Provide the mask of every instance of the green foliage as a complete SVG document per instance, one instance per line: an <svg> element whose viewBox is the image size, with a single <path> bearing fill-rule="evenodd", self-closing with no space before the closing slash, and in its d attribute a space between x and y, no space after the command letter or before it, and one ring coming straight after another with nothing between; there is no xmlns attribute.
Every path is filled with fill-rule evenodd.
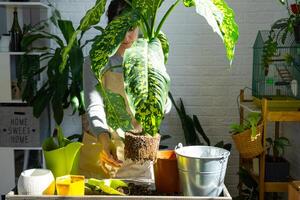
<svg viewBox="0 0 300 200"><path fill-rule="evenodd" d="M180 100L180 105L178 106L175 101L171 93L169 93L169 96L180 118L181 124L183 129L186 142L186 145L203 145L205 144L200 141L199 135L199 133L204 140L207 145L210 146L211 144L210 140L204 131L197 116L193 114L193 118L192 118L187 114L183 103L181 97ZM229 151L231 150L231 144L229 143L224 144L224 141L221 141L214 145L216 147L223 148Z"/></svg>
<svg viewBox="0 0 300 200"><path fill-rule="evenodd" d="M124 59L124 68L125 90L131 111L137 121L141 124L144 134L149 134L153 136L158 133L158 128L160 125L164 115L164 110L169 88L169 83L170 79L166 71L164 63L164 58L162 49L159 39L154 39L149 42L144 39L138 39L138 41L129 49L125 52Z"/></svg>
<svg viewBox="0 0 300 200"><path fill-rule="evenodd" d="M278 138L273 140L272 138L267 138L266 140L268 145L267 150L268 155L270 155L270 152L272 148L273 154L273 159L276 160L281 157L283 157L285 150L286 147L290 146L290 142L289 142L288 138L284 137L280 137Z"/></svg>
<svg viewBox="0 0 300 200"><path fill-rule="evenodd" d="M99 84L96 87L102 96L104 100L105 106L105 111L107 116L107 120L111 128L115 129L116 130L121 127L122 127L123 130L131 130L132 128L130 115L127 113L126 108L125 101L120 94L117 94L105 89Z"/></svg>
<svg viewBox="0 0 300 200"><path fill-rule="evenodd" d="M238 27L234 19L234 13L233 11L227 4L224 0L204 0L202 1L194 1L196 8L197 13L204 17L207 21L208 23L213 29L221 38L224 42L227 54L227 57L231 64L232 61L234 56L235 46L239 36ZM204 6L207 9L203 9Z"/></svg>
<svg viewBox="0 0 300 200"><path fill-rule="evenodd" d="M194 0L183 0L183 2L186 7L190 7L195 6L195 4Z"/></svg>
<svg viewBox="0 0 300 200"><path fill-rule="evenodd" d="M58 46L56 49L45 48L45 53L35 57L36 64L34 64L32 69L32 56L27 55L22 56L21 67L22 71L18 79L20 85L24 80L25 84L25 88L22 94L22 100L28 102L33 108L33 113L35 117L39 117L43 110L51 103L55 121L57 124L61 124L64 114L64 109L71 104L74 114L77 110L81 114L85 112L82 84L82 78L83 54L82 49L79 45L79 41L76 41L71 49L66 67L60 72L58 67L62 61L61 53L65 43L71 40L70 39L75 30L71 21L58 19L57 21L58 27L64 38L60 38L56 36L39 29L29 31L24 36L21 44L23 49L29 53L37 49L34 46L34 41L48 39L55 41ZM37 89L36 82L39 76L43 76L43 74L47 74L47 81L42 84L41 88ZM40 68L38 63L43 60L46 61L46 65Z"/></svg>
<svg viewBox="0 0 300 200"><path fill-rule="evenodd" d="M106 0L97 0L95 4L92 8L88 10L84 17L81 19L80 24L76 31L73 32L72 35L67 43L67 46L63 48L62 53L62 61L60 64L59 69L61 73L64 69L67 63L70 51L76 42L77 40L77 36L80 32L81 34L81 39L83 35L90 27L99 23L102 16L105 10L105 8Z"/></svg>
<svg viewBox="0 0 300 200"><path fill-rule="evenodd" d="M115 54L124 38L128 30L132 27L136 26L139 20L139 17L136 12L132 12L128 11L121 15L115 19L110 23L108 25L105 29L101 35L97 36L95 42L94 42L90 51L90 55L92 67L92 70L100 83L103 75L103 71L102 71L108 62L109 57Z"/></svg>
<svg viewBox="0 0 300 200"><path fill-rule="evenodd" d="M90 178L85 185L90 189L93 191L101 191L105 193L105 194L114 195L120 195L124 196L125 194L116 190L120 187L128 187L128 184L121 180L117 179L107 179L99 180L94 178Z"/></svg>
<svg viewBox="0 0 300 200"><path fill-rule="evenodd" d="M128 2L130 5L128 9L110 23L104 30L101 27L102 34L94 38L92 47L90 54L92 69L99 83L98 87L105 103L105 109L107 112L108 124L115 129L120 128L126 131L129 127L129 120L125 115L117 116L116 111L118 108L125 112L121 98L105 90L102 81L102 77L107 70L105 67L108 62L109 57L113 55L119 47L129 29L133 27L139 26L143 32L144 42L138 41L130 50L126 51L124 62L124 73L125 85L127 97L131 110L138 122L142 123L143 133L153 135L159 132L159 127L164 114L164 109L169 88L169 78L164 65L167 61L169 49L169 44L166 36L160 32L164 23L170 14L175 8L179 4L180 0L176 0L170 7L157 25L157 12L164 0L133 0ZM210 4L196 5L196 9L203 5L210 12L200 13L220 36L225 44L228 59L232 62L234 51L234 47L237 41L238 35L238 28L234 20L234 13L223 0L213 0ZM105 0L97 0L95 4L86 14L81 21L77 29L72 30L72 34L65 35L68 45L60 44L60 54L59 73L63 74L68 65L72 50L79 42L77 36L81 33L81 38L88 29L98 23L104 11L105 4ZM185 5L193 6L196 2L184 0ZM61 93L57 93L57 103L61 99ZM71 103L76 106L79 104L76 98ZM139 66L139 68L134 70L127 70L133 66ZM143 47L145 49L139 53L137 50ZM141 94L138 98L137 93L138 89ZM137 72L144 72L138 76ZM127 121L124 123L119 123L123 120ZM136 85L143 86L139 89Z"/></svg>
<svg viewBox="0 0 300 200"><path fill-rule="evenodd" d="M126 92L129 104L134 116L143 126L144 134L154 135L159 131L159 127L164 114L164 109L169 88L169 78L164 65L167 61L169 49L169 43L166 36L160 32L164 23L170 14L175 8L179 4L180 0L176 0L167 11L158 24L156 25L157 12L164 0L133 0L128 9L110 23L104 30L100 28L102 34L89 41L93 42L92 48L90 54L92 69L99 83L98 88L104 99L109 126L126 130L129 128L129 118L123 114L117 116L117 108L124 114L125 109L121 98L104 89L102 81L102 77L107 70L105 67L108 61L108 58L116 52L124 38L128 30L133 27L139 26L143 32L144 41L136 45L126 53L124 61L124 72ZM106 2L105 0L97 0L95 4L86 14L82 19L77 29L75 29L70 21L62 20L57 24L63 35L64 39L58 37L44 31L36 31L28 35L23 42L23 46L27 49L32 42L41 39L47 38L56 42L58 46L53 52L49 50L41 59L49 58L48 67L42 69L47 71L49 79L36 94L30 94L24 95L27 101L34 105L36 117L41 111L50 101L54 112L54 116L57 124L61 124L63 117L63 109L67 107L71 104L75 113L78 109L80 113L84 113L84 104L82 96L82 75L80 72L82 68L83 59L81 39L85 32L100 21L100 17L103 15ZM238 36L238 28L234 20L234 13L223 0L215 0L207 4L201 4L208 12L199 14L205 17L209 24L221 37L225 45L228 59L232 62L234 49ZM138 88L132 83L144 84L142 94L138 98L136 91L132 88ZM142 55L136 51L143 42L148 52ZM131 66L140 66L140 69L135 70L127 70ZM191 2L184 1L185 5L194 5L195 2ZM141 69L145 69L143 74L137 76L137 73ZM53 23L56 24L54 18L52 18ZM123 124L119 122L126 120ZM199 4L195 6L199 9ZM145 66L141 66L142 62ZM69 77L71 73L72 78Z"/></svg>
<svg viewBox="0 0 300 200"><path fill-rule="evenodd" d="M240 166L238 174L241 182L240 188L241 186L241 193L239 196L235 197L233 197L233 200L257 200L258 198L259 193L258 192L258 185L249 172L245 169L241 167Z"/></svg>
<svg viewBox="0 0 300 200"><path fill-rule="evenodd" d="M168 40L166 36L163 32L160 32L157 37L159 40L161 44L164 56L164 63L166 64L168 60L169 52L169 44Z"/></svg>
<svg viewBox="0 0 300 200"><path fill-rule="evenodd" d="M279 0L280 3L285 6L289 14L289 17L278 19L273 25L272 23L271 29L269 32L268 39L265 41L263 49L263 54L262 58L263 66L265 69L265 76L266 74L267 76L268 72L269 63L271 63L272 58L275 54L277 49L280 44L284 44L287 38L288 34L293 34L294 28L300 21L300 17L299 13L293 14L290 10L290 5L287 1L283 0ZM298 0L295 0L294 3L298 4Z"/></svg>
<svg viewBox="0 0 300 200"><path fill-rule="evenodd" d="M252 112L254 113L249 113L249 114L245 120L246 121L242 124L235 124L235 123L230 125L230 133L234 134L238 134L245 131L246 130L251 129L251 139L254 140L257 138L257 126L261 120L261 115L258 113Z"/></svg>
<svg viewBox="0 0 300 200"><path fill-rule="evenodd" d="M63 135L62 128L60 126L56 126L56 128L54 130L53 136L47 138L43 141L42 148L45 151L49 151L61 148L66 146L72 142L68 139L64 138L64 133Z"/></svg>

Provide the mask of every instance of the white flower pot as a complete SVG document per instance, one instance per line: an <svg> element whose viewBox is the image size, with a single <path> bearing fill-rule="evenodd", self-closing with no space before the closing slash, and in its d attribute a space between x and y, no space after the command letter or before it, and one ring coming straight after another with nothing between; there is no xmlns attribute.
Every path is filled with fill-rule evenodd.
<svg viewBox="0 0 300 200"><path fill-rule="evenodd" d="M51 171L46 169L30 169L22 172L18 180L18 186L17 184L18 190L18 194L21 195L41 195L45 194L49 195L53 195L55 190L55 180L53 175Z"/></svg>

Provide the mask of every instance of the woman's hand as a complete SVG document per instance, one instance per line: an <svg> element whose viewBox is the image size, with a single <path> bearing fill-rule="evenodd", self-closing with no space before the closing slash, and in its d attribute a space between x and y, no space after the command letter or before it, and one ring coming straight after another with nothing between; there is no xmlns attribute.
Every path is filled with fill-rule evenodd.
<svg viewBox="0 0 300 200"><path fill-rule="evenodd" d="M116 152L116 149L109 136L108 133L101 133L98 137L98 142L101 144L102 148L99 157L99 164L100 166L103 170L105 174L109 176L111 170L108 169L106 165L117 168L120 168L122 164L122 161L118 160Z"/></svg>

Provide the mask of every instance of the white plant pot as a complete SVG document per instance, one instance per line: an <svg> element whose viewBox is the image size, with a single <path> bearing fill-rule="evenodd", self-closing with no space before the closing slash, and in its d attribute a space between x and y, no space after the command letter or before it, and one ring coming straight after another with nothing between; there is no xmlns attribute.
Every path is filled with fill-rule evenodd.
<svg viewBox="0 0 300 200"><path fill-rule="evenodd" d="M18 190L18 194L21 195L41 195L46 194L50 195L54 194L55 186L55 180L53 175L51 171L46 169L30 169L22 172L18 180L18 186L17 184Z"/></svg>

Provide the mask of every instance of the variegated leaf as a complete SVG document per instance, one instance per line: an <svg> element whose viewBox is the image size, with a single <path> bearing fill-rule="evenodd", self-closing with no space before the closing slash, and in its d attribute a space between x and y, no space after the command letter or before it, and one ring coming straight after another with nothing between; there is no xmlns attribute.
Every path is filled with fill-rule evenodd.
<svg viewBox="0 0 300 200"><path fill-rule="evenodd" d="M106 0L97 0L94 6L95 7L93 7L87 11L85 16L81 19L80 23L80 27L78 28L82 31L85 31L91 27L92 26L98 24L105 10Z"/></svg>
<svg viewBox="0 0 300 200"><path fill-rule="evenodd" d="M158 133L160 125L164 115L164 110L169 88L170 79L164 64L164 56L160 42L158 39L154 39L149 42L144 39L138 39L132 47L126 50L124 57L124 72L125 90L131 111L134 114L135 118L141 125L145 134L154 135Z"/></svg>
<svg viewBox="0 0 300 200"><path fill-rule="evenodd" d="M149 13L150 15L154 15L156 10L157 10L163 0L133 0L132 3L133 8L137 9L138 10L142 13Z"/></svg>
<svg viewBox="0 0 300 200"><path fill-rule="evenodd" d="M62 51L62 61L59 67L60 72L62 72L64 69L65 68L69 53L73 46L76 41L77 43L77 37L79 33L84 32L90 28L92 26L98 24L105 10L105 8L106 0L97 0L95 4L92 8L88 10L85 16L81 19L79 28L73 33L69 40L67 45Z"/></svg>
<svg viewBox="0 0 300 200"><path fill-rule="evenodd" d="M183 0L183 2L186 7L190 7L195 6L195 1L193 0Z"/></svg>
<svg viewBox="0 0 300 200"><path fill-rule="evenodd" d="M238 29L238 27L234 19L234 13L232 9L228 6L224 0L194 0L194 1L196 8L196 12L205 18L208 23L213 29L221 38L222 39L226 49L227 55L228 60L229 59L231 65L234 55L235 45L238 39L239 34Z"/></svg>
<svg viewBox="0 0 300 200"><path fill-rule="evenodd" d="M113 55L119 47L125 36L127 31L138 24L139 18L137 14L134 11L130 12L128 11L110 22L101 35L97 36L95 41L92 46L90 53L91 64L92 70L94 74L97 78L99 82L98 88L103 88L103 84L101 80L106 65L107 65L109 57ZM101 91L101 96L103 97L105 104L106 116L108 125L116 131L119 127L125 131L131 129L131 119L126 110L124 99L119 95L103 89Z"/></svg>
<svg viewBox="0 0 300 200"><path fill-rule="evenodd" d="M162 46L162 48L164 55L164 63L166 64L168 59L169 53L169 43L168 39L164 33L162 32L160 32L157 37L160 41Z"/></svg>
<svg viewBox="0 0 300 200"><path fill-rule="evenodd" d="M101 77L101 72L108 62L109 57L115 54L118 48L123 40L125 36L127 31L132 27L136 26L138 24L139 18L138 14L134 11L130 11L123 14L118 17L108 24L104 31L101 35L97 36L95 42L94 42L90 51L91 64L92 70L98 79Z"/></svg>
<svg viewBox="0 0 300 200"><path fill-rule="evenodd" d="M131 121L131 116L127 113L125 101L123 97L119 94L114 93L109 90L105 89L99 84L96 87L99 93L100 93L104 100L105 110L107 122L110 127L114 130L116 130L120 128L124 131L133 129L132 128Z"/></svg>
<svg viewBox="0 0 300 200"><path fill-rule="evenodd" d="M236 22L235 21L235 16L234 12L227 4L224 0L212 0L215 5L220 9L224 16L222 23L220 24L220 28L222 32L224 38L223 41L225 45L227 54L227 58L228 58L231 63L234 57L235 46L238 40L239 34L238 26Z"/></svg>

